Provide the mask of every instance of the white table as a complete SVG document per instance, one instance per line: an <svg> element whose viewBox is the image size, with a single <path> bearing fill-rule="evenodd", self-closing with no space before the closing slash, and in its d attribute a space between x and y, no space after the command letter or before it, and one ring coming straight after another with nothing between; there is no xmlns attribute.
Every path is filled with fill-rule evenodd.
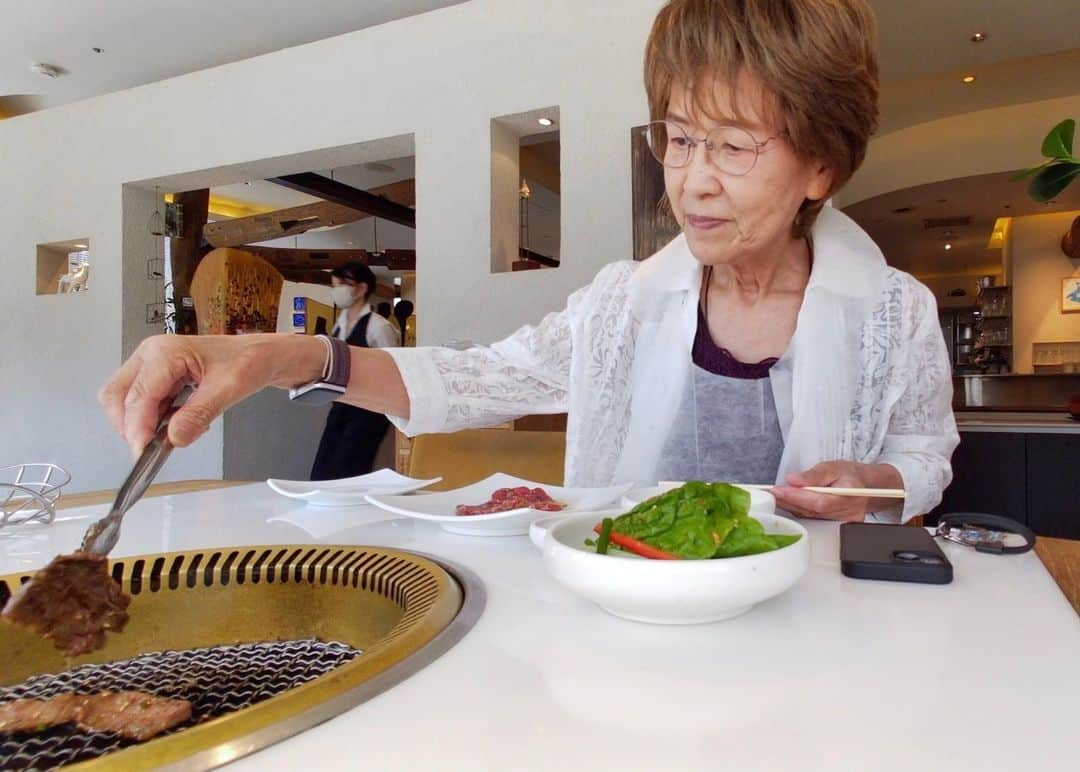
<svg viewBox="0 0 1080 772"><path fill-rule="evenodd" d="M306 542L379 545L429 552L470 567L485 581L488 606L475 628L456 647L413 677L346 714L234 764L236 769L517 769L1034 770L1076 769L1080 762L1077 704L1080 699L1080 621L1036 556L993 557L945 544L956 578L948 587L849 580L839 572L836 525L811 522L812 565L794 589L734 620L693 627L650 626L617 619L557 586L546 574L539 554L526 536L481 538L450 535L433 526L366 507L323 509L298 506L260 484L143 500L127 516L116 556L217 546ZM104 505L63 511L53 526L0 533L0 574L33 569L76 546L89 520L106 513Z"/></svg>

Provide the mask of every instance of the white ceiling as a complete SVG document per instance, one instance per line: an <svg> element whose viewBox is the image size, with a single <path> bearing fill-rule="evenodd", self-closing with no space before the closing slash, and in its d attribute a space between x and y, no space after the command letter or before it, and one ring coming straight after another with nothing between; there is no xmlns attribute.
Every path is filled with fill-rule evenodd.
<svg viewBox="0 0 1080 772"><path fill-rule="evenodd" d="M882 79L886 81L916 78L959 68L973 68L1017 58L1037 56L1076 47L1078 42L1077 4L1075 0L871 0L879 25L879 50ZM973 31L983 31L989 35L988 39L976 45L967 39Z"/></svg>
<svg viewBox="0 0 1080 772"><path fill-rule="evenodd" d="M944 181L891 192L847 206L844 211L863 227L880 247L891 265L923 277L939 275L996 273L1001 271L1001 250L986 248L997 217L1014 217L1065 211L1080 210L1080 185L1071 185L1051 203L1038 203L1027 195L1027 182L1011 182L1012 171ZM928 229L924 225L925 219L970 216L970 225ZM949 251L944 248L945 242L953 244Z"/></svg>
<svg viewBox="0 0 1080 772"><path fill-rule="evenodd" d="M115 91L345 33L456 4L463 0L189 0L2 0L0 15L0 113L15 114ZM882 77L884 81L906 80L1065 50L1077 46L1076 0L871 0L879 20ZM33 62L48 62L68 71L53 81L29 70ZM975 29L987 31L990 39L977 45L967 39ZM103 54L92 53L93 46L105 49Z"/></svg>
<svg viewBox="0 0 1080 772"><path fill-rule="evenodd" d="M100 95L330 37L464 2L455 0L216 0L1 0L0 5L0 113L11 115ZM45 62L63 68L67 73L53 80L30 71L33 62ZM104 49L100 55L91 50L95 47Z"/></svg>

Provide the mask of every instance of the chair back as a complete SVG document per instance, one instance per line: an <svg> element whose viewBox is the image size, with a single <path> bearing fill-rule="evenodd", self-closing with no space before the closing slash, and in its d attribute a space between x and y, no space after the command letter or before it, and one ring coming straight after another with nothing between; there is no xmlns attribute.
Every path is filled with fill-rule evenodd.
<svg viewBox="0 0 1080 772"><path fill-rule="evenodd" d="M409 476L424 479L441 476L444 480L424 490L448 490L471 484L499 472L550 485L563 485L566 432L550 431L527 431L496 429L476 429L447 434L419 435L412 440L409 462Z"/></svg>

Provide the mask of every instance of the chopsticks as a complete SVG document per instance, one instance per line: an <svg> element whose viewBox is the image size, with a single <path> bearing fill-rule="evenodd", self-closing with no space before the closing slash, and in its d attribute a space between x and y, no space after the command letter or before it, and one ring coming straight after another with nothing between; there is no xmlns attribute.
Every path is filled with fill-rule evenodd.
<svg viewBox="0 0 1080 772"><path fill-rule="evenodd" d="M857 488L834 487L803 486L801 490L832 495L852 497L860 497L894 499L904 499L906 495L905 491L901 489ZM778 486L766 484L741 484L738 487L768 491Z"/></svg>

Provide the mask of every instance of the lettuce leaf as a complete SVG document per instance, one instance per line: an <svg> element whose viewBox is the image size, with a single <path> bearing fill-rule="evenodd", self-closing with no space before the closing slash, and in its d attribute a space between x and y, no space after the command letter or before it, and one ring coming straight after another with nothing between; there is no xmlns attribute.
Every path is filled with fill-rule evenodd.
<svg viewBox="0 0 1080 772"><path fill-rule="evenodd" d="M613 530L685 559L706 559L756 554L778 549L797 541L798 536L768 535L761 524L749 515L750 496L747 491L725 483L709 483L693 481L641 503L625 514L615 519Z"/></svg>

